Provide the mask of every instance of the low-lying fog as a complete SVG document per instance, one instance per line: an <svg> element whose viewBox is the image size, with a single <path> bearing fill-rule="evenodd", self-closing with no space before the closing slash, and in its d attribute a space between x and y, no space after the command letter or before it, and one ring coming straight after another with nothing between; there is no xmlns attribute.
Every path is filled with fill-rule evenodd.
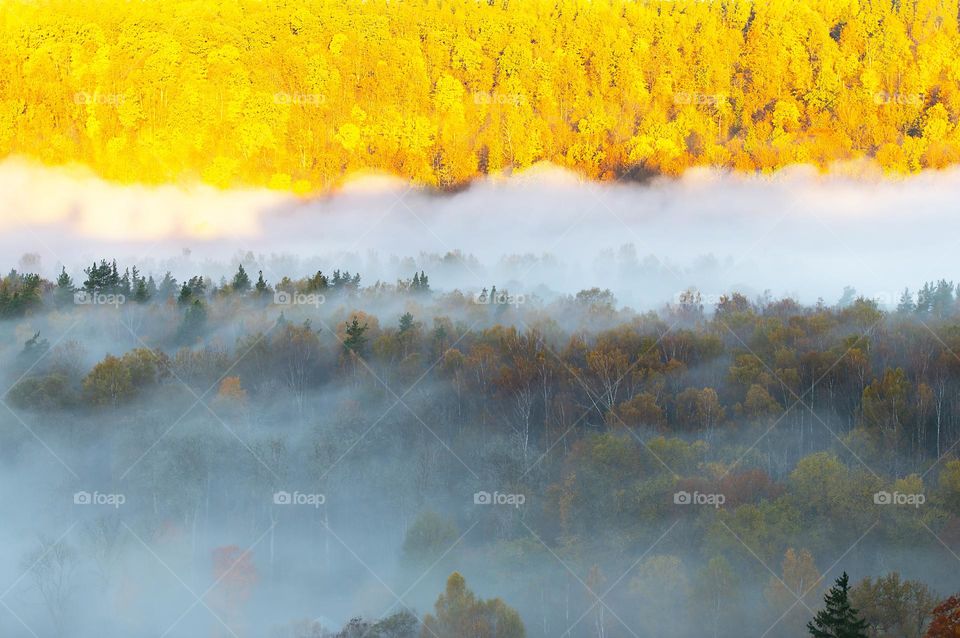
<svg viewBox="0 0 960 638"><path fill-rule="evenodd" d="M699 289L707 302L734 288L753 297L768 289L776 296L794 295L804 302L836 301L847 284L884 305L892 305L904 287L947 276L956 264L955 202L960 182L960 170L929 172L893 181L871 176L822 175L801 166L771 176L747 177L697 170L678 180L608 184L589 183L555 167L538 166L522 174L479 183L457 194L437 194L411 188L386 177L357 178L333 196L311 200L263 190L222 191L206 188L116 186L86 175L9 160L0 167L0 249L6 255L37 254L23 267L53 277L63 263L78 277L81 265L106 256L156 274L170 269L180 280L201 271L213 277L233 275L238 260L259 263L267 273L305 274L338 266L363 273L365 284L411 276L413 270L427 270L434 287L475 291L495 283L523 293L571 293L594 285L612 289L620 302L638 309L657 308L691 285Z"/></svg>

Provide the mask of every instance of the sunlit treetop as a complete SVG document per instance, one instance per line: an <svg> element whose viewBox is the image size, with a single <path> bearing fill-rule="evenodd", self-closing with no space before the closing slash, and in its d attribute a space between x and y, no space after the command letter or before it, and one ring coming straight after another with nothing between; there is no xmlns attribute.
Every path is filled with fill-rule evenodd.
<svg viewBox="0 0 960 638"><path fill-rule="evenodd" d="M957 0L680 0L676 1L474 0L345 1L307 0L53 0L30 2L9 1L0 4L0 156L27 155L52 165L78 161L107 178L123 182L202 181L220 186L259 185L299 192L325 191L359 170L384 171L431 186L452 188L488 173L525 167L544 159L597 179L679 172L694 165L714 166L743 171L771 171L796 162L828 167L832 162L868 158L892 173L944 167L960 160L960 44Z"/></svg>

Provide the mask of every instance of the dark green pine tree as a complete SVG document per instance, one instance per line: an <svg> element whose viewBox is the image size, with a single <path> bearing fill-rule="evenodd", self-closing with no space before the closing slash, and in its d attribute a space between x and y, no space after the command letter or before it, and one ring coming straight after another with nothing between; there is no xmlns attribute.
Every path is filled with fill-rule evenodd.
<svg viewBox="0 0 960 638"><path fill-rule="evenodd" d="M306 288L306 292L310 293L318 291L323 292L327 290L329 286L329 282L327 277L319 269L313 277L307 279Z"/></svg>
<svg viewBox="0 0 960 638"><path fill-rule="evenodd" d="M176 279L172 277L171 273L167 270L157 290L157 294L160 299L165 302L176 297L178 290L178 284Z"/></svg>
<svg viewBox="0 0 960 638"><path fill-rule="evenodd" d="M188 345L195 343L198 338L202 336L206 328L207 316L207 310L201 299L194 299L189 305L185 311L183 320L178 330L178 339L181 344Z"/></svg>
<svg viewBox="0 0 960 638"><path fill-rule="evenodd" d="M399 324L399 334L404 335L414 327L414 318L412 314L407 312L400 317Z"/></svg>
<svg viewBox="0 0 960 638"><path fill-rule="evenodd" d="M136 303L146 303L150 298L150 293L148 288L147 281L141 277L135 280L136 282L133 287L133 298Z"/></svg>
<svg viewBox="0 0 960 638"><path fill-rule="evenodd" d="M849 588L848 576L845 571L825 596L825 608L819 611L811 622L807 626L810 633L814 638L868 638L867 631L868 624L859 615L858 610L851 607L848 596Z"/></svg>
<svg viewBox="0 0 960 638"><path fill-rule="evenodd" d="M249 291L251 285L251 281L242 264L240 264L238 270L233 279L232 286L233 291L238 293L243 294Z"/></svg>
<svg viewBox="0 0 960 638"><path fill-rule="evenodd" d="M900 297L898 305L896 310L898 314L909 314L915 312L916 308L916 305L913 300L913 296L909 289L906 287Z"/></svg>
<svg viewBox="0 0 960 638"><path fill-rule="evenodd" d="M189 305L193 297L193 292L188 282L184 282L181 287L180 292L178 298L178 305L185 306Z"/></svg>
<svg viewBox="0 0 960 638"><path fill-rule="evenodd" d="M346 338L343 343L346 350L360 355L367 341L365 334L368 328L368 323L360 324L357 318L353 317L352 321L346 323Z"/></svg>
<svg viewBox="0 0 960 638"><path fill-rule="evenodd" d="M67 305L74 302L74 294L76 290L72 279L63 266L62 270L56 281L57 287L55 293L55 298L58 305Z"/></svg>
<svg viewBox="0 0 960 638"><path fill-rule="evenodd" d="M132 283L130 271L128 267L117 283L115 291L120 294L126 297L131 297L133 284ZM134 277L136 277L136 269Z"/></svg>
<svg viewBox="0 0 960 638"><path fill-rule="evenodd" d="M31 366L37 362L40 358L44 356L49 349L49 344L48 340L40 336L40 332L36 332L32 338L26 341L23 349L19 355L19 359Z"/></svg>
<svg viewBox="0 0 960 638"><path fill-rule="evenodd" d="M259 272L258 279L255 285L255 289L257 296L261 297L271 293L272 292L269 286L265 280L263 276L262 270Z"/></svg>

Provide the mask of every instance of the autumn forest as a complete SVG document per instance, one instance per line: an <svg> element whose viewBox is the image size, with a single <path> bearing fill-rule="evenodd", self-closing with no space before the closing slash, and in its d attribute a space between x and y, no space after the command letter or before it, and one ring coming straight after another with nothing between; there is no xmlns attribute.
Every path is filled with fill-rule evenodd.
<svg viewBox="0 0 960 638"><path fill-rule="evenodd" d="M960 638L960 224L960 0L0 0L0 638Z"/></svg>
<svg viewBox="0 0 960 638"><path fill-rule="evenodd" d="M736 627L756 635L801 636L830 582L824 576L838 564L856 575L848 593L872 636L951 636L927 631L934 621L956 623L957 601L946 596L956 571L948 549L960 540L960 357L960 290L946 281L924 283L889 312L862 298L812 307L787 299L751 299L734 292L707 308L695 289L656 313L622 311L610 291L591 289L546 303L491 286L475 295L434 291L425 271L387 285L341 270L273 281L239 266L233 278L216 283L201 274L181 282L103 260L85 269L84 281L13 273L0 285L0 311L15 323L6 328L8 401L6 457L26 452L35 436L49 441L67 476L56 492L70 491L72 473L123 487L124 504L83 520L84 531L36 578L43 592L96 567L104 578L83 599L124 586L148 536L161 556L195 552L223 526L249 527L255 548L219 547L209 568L224 580L209 604L228 625L270 636L459 636L471 626L482 636L562 635L656 636L732 635ZM300 599L327 613L370 576L362 565L384 552L378 542L397 548L382 579L409 590L402 604L387 593L379 616L355 617L341 629L293 612ZM39 599L63 623L78 600L45 595ZM123 617L148 617L135 595ZM485 601L470 592L471 580L497 596ZM295 500L279 512L271 495L287 493ZM322 495L322 502L295 507L297 496ZM293 540L301 530L316 541L310 550ZM303 580L304 592L284 591L292 577ZM270 624L250 611L264 605ZM420 611L405 601L426 601Z"/></svg>
<svg viewBox="0 0 960 638"><path fill-rule="evenodd" d="M768 172L796 163L826 167L865 161L893 174L943 168L960 161L960 42L958 0L599 1L533 0L523 2L460 0L365 1L207 0L93 0L11 0L0 7L0 155L25 155L50 164L81 163L112 181L158 183L188 179L221 186L262 186L304 194L328 191L356 171L379 170L434 187L457 188L483 175L508 172L545 160L596 179L639 179L658 174L675 175L692 166Z"/></svg>

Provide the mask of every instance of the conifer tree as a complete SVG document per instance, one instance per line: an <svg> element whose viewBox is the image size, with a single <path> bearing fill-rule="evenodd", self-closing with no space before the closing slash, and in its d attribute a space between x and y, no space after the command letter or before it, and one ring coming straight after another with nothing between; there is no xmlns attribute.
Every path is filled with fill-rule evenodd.
<svg viewBox="0 0 960 638"><path fill-rule="evenodd" d="M859 615L858 611L851 606L848 595L849 591L848 575L844 572L825 596L825 608L819 611L807 626L810 633L814 638L867 638L867 624Z"/></svg>
<svg viewBox="0 0 960 638"><path fill-rule="evenodd" d="M242 294L246 293L250 289L251 283L250 279L245 270L242 264L240 264L232 282L232 287L233 291Z"/></svg>
<svg viewBox="0 0 960 638"><path fill-rule="evenodd" d="M368 323L360 324L358 317L353 317L351 322L346 322L346 338L343 343L346 350L360 355L367 341L365 334L368 328Z"/></svg>
<svg viewBox="0 0 960 638"><path fill-rule="evenodd" d="M65 305L73 302L76 289L72 279L63 266L62 270L56 281L57 286L55 296L56 302L60 305Z"/></svg>
<svg viewBox="0 0 960 638"><path fill-rule="evenodd" d="M270 291L269 285L268 285L263 276L262 270L260 270L258 275L258 279L255 285L255 288L257 296L262 296L268 294Z"/></svg>
<svg viewBox="0 0 960 638"><path fill-rule="evenodd" d="M913 300L913 296L909 289L910 288L905 288L902 294L901 294L897 308L897 313L904 314L913 313L916 309L916 305Z"/></svg>
<svg viewBox="0 0 960 638"><path fill-rule="evenodd" d="M134 285L133 292L133 299L138 303L145 303L150 299L150 294L148 289L147 282L144 278L139 278Z"/></svg>

